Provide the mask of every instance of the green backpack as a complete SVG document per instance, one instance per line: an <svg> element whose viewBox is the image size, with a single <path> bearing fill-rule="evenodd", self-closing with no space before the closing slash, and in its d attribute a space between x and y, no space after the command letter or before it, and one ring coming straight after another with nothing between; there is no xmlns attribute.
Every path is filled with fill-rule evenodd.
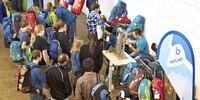
<svg viewBox="0 0 200 100"><path fill-rule="evenodd" d="M28 46L26 49L26 57L25 62L30 62L32 60L32 56L31 47Z"/></svg>
<svg viewBox="0 0 200 100"><path fill-rule="evenodd" d="M152 99L151 86L151 81L147 79L143 79L140 83L138 90L138 94L139 100L151 100Z"/></svg>

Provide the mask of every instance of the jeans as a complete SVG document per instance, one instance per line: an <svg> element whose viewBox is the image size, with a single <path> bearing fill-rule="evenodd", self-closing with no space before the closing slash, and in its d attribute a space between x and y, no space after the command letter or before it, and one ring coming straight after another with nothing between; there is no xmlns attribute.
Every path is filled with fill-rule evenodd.
<svg viewBox="0 0 200 100"><path fill-rule="evenodd" d="M43 96L38 94L30 93L30 100L44 100Z"/></svg>

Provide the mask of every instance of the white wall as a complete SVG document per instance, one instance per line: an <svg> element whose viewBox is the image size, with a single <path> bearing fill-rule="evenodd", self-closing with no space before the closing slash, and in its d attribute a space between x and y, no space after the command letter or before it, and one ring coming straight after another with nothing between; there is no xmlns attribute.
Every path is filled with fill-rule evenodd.
<svg viewBox="0 0 200 100"><path fill-rule="evenodd" d="M145 34L150 45L153 42L159 43L163 35L167 32L171 30L176 30L184 34L189 40L193 48L195 57L196 76L196 80L197 90L198 99L200 99L200 49L197 48L200 48L200 18L200 0L121 0L125 2L126 2L128 11L128 17L132 20L135 16L139 14L145 16L146 20L145 27ZM99 0L99 1L102 13L108 17L109 17L111 10L113 7L118 1L119 0ZM84 8L84 12L88 11L86 10L88 9Z"/></svg>

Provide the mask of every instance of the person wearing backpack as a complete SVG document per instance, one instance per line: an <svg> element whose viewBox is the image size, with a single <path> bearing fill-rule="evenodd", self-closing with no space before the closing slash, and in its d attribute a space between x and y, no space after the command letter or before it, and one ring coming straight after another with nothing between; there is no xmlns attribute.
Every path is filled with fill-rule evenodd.
<svg viewBox="0 0 200 100"><path fill-rule="evenodd" d="M83 60L89 57L93 59L94 61L95 67L94 65L93 71L97 73L99 73L100 69L101 70L103 63L103 56L102 52L103 46L100 44L98 44L96 36L95 36L91 37L91 38L88 44L84 44L81 48L80 53L80 62L82 67L83 65L83 63L81 62L85 61ZM84 68L83 66L82 68Z"/></svg>
<svg viewBox="0 0 200 100"><path fill-rule="evenodd" d="M57 17L55 13L55 11L56 7L51 5L53 4L50 2L47 3L47 8L48 16L45 23L49 26L51 26L57 21Z"/></svg>
<svg viewBox="0 0 200 100"><path fill-rule="evenodd" d="M136 39L136 41L134 40L128 40L129 46L132 51L132 53L130 54L135 60L142 59L146 58L149 54L149 46L147 41L145 37L141 35L143 34L142 33L140 29L134 29L133 33L131 34L135 34L134 35ZM137 44L136 45L137 48L134 47L133 44Z"/></svg>
<svg viewBox="0 0 200 100"><path fill-rule="evenodd" d="M47 51L49 47L48 43L47 42L44 38L44 32L45 34L44 26L40 24L38 25L36 25L34 29L34 33L31 34L31 38L30 45L33 49L33 50L37 50L36 49L41 51L43 56L42 56L43 58L41 62L40 61L40 65L49 65L49 56Z"/></svg>
<svg viewBox="0 0 200 100"><path fill-rule="evenodd" d="M96 85L97 81L97 73L93 72L93 68L95 67L94 60L91 58L87 58L83 60L83 66L85 70L85 73L77 80L75 92L75 96L76 100L93 100L93 98L91 94L92 90L92 88ZM102 81L104 80L102 76L100 76L99 80Z"/></svg>
<svg viewBox="0 0 200 100"><path fill-rule="evenodd" d="M70 96L72 92L71 81L70 83L69 73L71 69L71 63L68 56L65 54L61 54L60 56L59 54L58 60L58 64L56 64L48 68L46 72L46 77L47 81L46 82L46 86L45 88L49 90L50 90L48 94L49 95L46 95L49 100L69 100L69 96Z"/></svg>
<svg viewBox="0 0 200 100"><path fill-rule="evenodd" d="M46 82L45 75L40 67L40 65L38 65L39 63L42 59L42 55L40 51L38 50L34 50L32 53L32 58L33 58L32 62L28 63L28 66L30 70L31 83L32 89L30 93L30 100L44 100L43 97L43 91L45 83Z"/></svg>
<svg viewBox="0 0 200 100"><path fill-rule="evenodd" d="M68 28L67 27L68 39L70 42L70 44L71 46L74 40L74 38L76 23L76 18L77 18L72 12L67 9L64 8L64 7L60 5L60 6L57 7L55 12L57 16L57 18L61 20L66 24Z"/></svg>
<svg viewBox="0 0 200 100"><path fill-rule="evenodd" d="M22 54L24 59L26 59L26 50L30 43L30 38L31 26L30 28L26 20L23 20L21 23L21 29L20 29L18 37L19 37L21 45Z"/></svg>
<svg viewBox="0 0 200 100"><path fill-rule="evenodd" d="M56 25L56 29L59 31L56 33L55 39L59 41L61 49L62 49L62 53L64 53L68 55L70 58L71 56L71 55L70 51L71 47L68 33L66 32L67 28L67 26L62 20L58 20L56 23L57 27Z"/></svg>

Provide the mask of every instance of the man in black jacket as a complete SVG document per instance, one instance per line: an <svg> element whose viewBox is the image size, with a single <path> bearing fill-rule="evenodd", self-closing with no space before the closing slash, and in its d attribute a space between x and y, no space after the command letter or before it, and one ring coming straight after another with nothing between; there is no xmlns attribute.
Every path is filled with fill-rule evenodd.
<svg viewBox="0 0 200 100"><path fill-rule="evenodd" d="M53 66L48 68L46 74L46 78L47 82L46 87L48 89L50 89L50 95L46 94L48 99L55 100L69 100L69 96L70 96L72 91L71 84L69 76L69 72L71 69L71 64L67 55L65 54L61 54L58 58L58 64L57 64Z"/></svg>

